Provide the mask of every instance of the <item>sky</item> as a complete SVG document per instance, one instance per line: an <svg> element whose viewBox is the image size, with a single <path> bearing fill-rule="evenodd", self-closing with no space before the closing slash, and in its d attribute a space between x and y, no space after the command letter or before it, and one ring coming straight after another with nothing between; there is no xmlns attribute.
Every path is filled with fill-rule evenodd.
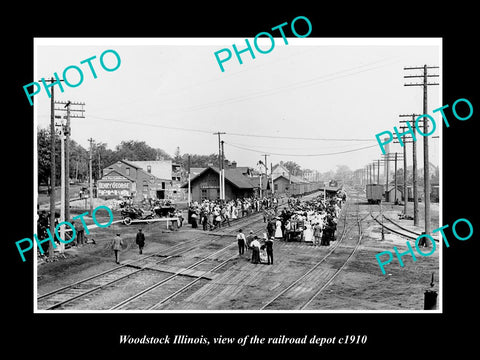
<svg viewBox="0 0 480 360"><path fill-rule="evenodd" d="M106 38L36 38L35 42L34 79L49 78L56 72L61 76L66 66L75 65L83 69L84 81L76 88L63 85L64 93L55 85L55 101L85 102L85 119L71 119L72 139L87 149L89 137L114 149L121 141L138 140L173 155L177 146L182 153L210 154L218 152L218 138L213 132L224 132L225 157L241 166L254 166L268 154L268 163L293 160L303 167L323 172L333 170L339 165L347 165L352 171L381 158L381 151L375 138L376 134L399 125L399 114L423 113L423 87L403 85L407 82L421 82L420 78L404 79L404 75L420 75L422 70L405 71L403 67L428 65L440 67L431 72L440 76L431 80L441 83L441 40L437 39L368 38L364 39L329 38L288 38L288 45L280 38L276 38L273 50L267 54L261 54L253 47L255 59L247 52L241 54L243 65L234 56L223 64L225 71L221 71L213 53L236 45L239 50L246 47L245 38L212 38L200 39L162 38ZM50 127L50 100L43 88L34 98L35 127ZM121 58L119 69L109 72L103 70L99 62L100 54L109 49L115 50ZM441 106L441 86L428 86L428 112L440 123L440 116L431 111ZM430 162L438 166L441 156L440 139L430 138ZM96 55L92 63L98 76L94 79L87 65L79 62ZM423 167L423 138L417 140L419 167ZM68 70L67 77L71 83L79 82L75 70ZM104 58L107 66L112 67L116 61L110 52ZM389 151L404 153L399 144L392 144ZM270 43L267 38L258 45L263 49L269 49ZM406 160L411 164L411 145ZM442 128L438 126L434 136L439 136Z"/></svg>

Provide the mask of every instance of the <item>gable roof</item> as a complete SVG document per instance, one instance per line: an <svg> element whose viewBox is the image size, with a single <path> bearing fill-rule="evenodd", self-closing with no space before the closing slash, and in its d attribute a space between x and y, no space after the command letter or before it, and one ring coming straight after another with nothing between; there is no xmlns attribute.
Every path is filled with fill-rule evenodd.
<svg viewBox="0 0 480 360"><path fill-rule="evenodd" d="M108 181L113 181L118 179L109 179L106 177L112 176L121 177L126 179L132 182L136 181L131 177L121 173L116 170L111 170L111 171L102 176L102 178L97 181L103 181L101 180ZM118 180L120 180L119 178Z"/></svg>
<svg viewBox="0 0 480 360"><path fill-rule="evenodd" d="M140 166L136 165L132 162L125 159L123 159L116 162L122 162L129 166L134 167L136 169L142 168Z"/></svg>
<svg viewBox="0 0 480 360"><path fill-rule="evenodd" d="M280 178L283 178L287 180L287 181L291 181L291 183L309 183L308 181L296 176L292 175L290 177L287 175L278 174L274 174L273 181L275 181Z"/></svg>
<svg viewBox="0 0 480 360"><path fill-rule="evenodd" d="M289 170L284 166L280 164L276 164L272 169L272 173L275 175L281 175L288 176L288 174L290 174Z"/></svg>
<svg viewBox="0 0 480 360"><path fill-rule="evenodd" d="M242 169L232 168L234 169L225 169L225 180L229 182L236 187L242 189L253 189L254 185L249 181L249 178L242 174ZM218 174L221 173L217 167L209 166L202 171L198 174L191 178L191 183L196 181L209 171L212 171ZM182 188L188 187L188 183L181 185Z"/></svg>

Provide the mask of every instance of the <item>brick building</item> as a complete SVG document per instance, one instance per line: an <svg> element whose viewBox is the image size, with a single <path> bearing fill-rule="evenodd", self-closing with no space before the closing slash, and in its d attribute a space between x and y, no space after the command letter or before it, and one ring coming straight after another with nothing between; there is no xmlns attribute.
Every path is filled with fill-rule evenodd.
<svg viewBox="0 0 480 360"><path fill-rule="evenodd" d="M148 198L159 199L183 200L183 192L180 188L180 180L176 166L171 160L151 161L136 161L120 160L104 169L102 178L97 181L98 197L103 198L109 198L132 197L134 201L138 202Z"/></svg>

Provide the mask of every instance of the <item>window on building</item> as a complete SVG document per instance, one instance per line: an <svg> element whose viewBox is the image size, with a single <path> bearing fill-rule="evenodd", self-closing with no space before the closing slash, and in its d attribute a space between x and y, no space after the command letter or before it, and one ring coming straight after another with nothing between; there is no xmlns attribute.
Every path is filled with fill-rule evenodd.
<svg viewBox="0 0 480 360"><path fill-rule="evenodd" d="M207 189L202 189L201 192L201 196L202 200L208 199L207 198Z"/></svg>
<svg viewBox="0 0 480 360"><path fill-rule="evenodd" d="M150 173L151 173L151 165L147 165L147 172Z"/></svg>
<svg viewBox="0 0 480 360"><path fill-rule="evenodd" d="M274 190L277 191L278 191L278 184L274 184Z"/></svg>
<svg viewBox="0 0 480 360"><path fill-rule="evenodd" d="M130 176L130 168L128 167L126 167L126 175L129 176Z"/></svg>

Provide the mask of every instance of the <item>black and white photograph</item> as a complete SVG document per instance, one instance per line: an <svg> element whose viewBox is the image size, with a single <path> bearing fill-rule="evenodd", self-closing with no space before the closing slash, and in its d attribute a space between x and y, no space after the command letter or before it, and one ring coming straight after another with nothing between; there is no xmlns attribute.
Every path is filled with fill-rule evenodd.
<svg viewBox="0 0 480 360"><path fill-rule="evenodd" d="M139 357L264 356L384 356L397 351L417 357L473 346L474 333L464 327L474 313L478 218L474 209L477 99L471 9L465 5L437 6L394 4L377 8L372 4L306 7L265 11L242 4L228 10L204 3L178 12L135 4L103 12L102 6L65 4L49 15L45 4L28 9L15 34L7 37L7 47L17 52L8 59L6 103L15 101L5 122L6 145L4 221L7 265L6 310L14 315L5 342L14 349L31 348L38 357L91 356Z"/></svg>
<svg viewBox="0 0 480 360"><path fill-rule="evenodd" d="M440 234L432 232L441 222L440 145L441 127L430 121L416 118L441 107L441 76L441 39L319 39L267 37L250 42L245 39L36 39L36 78L56 72L60 76L34 95L37 124L37 234L41 240L57 230L59 237L36 248L37 311L422 311L441 310ZM54 180L51 169L51 107L52 101L56 167ZM459 114L468 114L468 104L458 104ZM235 54L222 64L223 54ZM56 216L50 209L53 193ZM257 51L274 48L267 55Z"/></svg>

